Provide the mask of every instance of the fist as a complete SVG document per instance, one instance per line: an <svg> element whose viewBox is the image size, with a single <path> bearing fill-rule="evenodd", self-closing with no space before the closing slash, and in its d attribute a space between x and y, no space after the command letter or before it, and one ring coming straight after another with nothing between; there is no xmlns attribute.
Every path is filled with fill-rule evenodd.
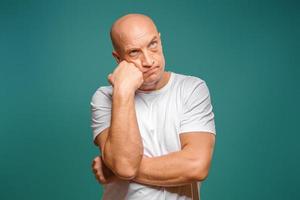
<svg viewBox="0 0 300 200"><path fill-rule="evenodd" d="M112 181L115 177L115 176L111 171L111 170L106 167L102 160L101 156L96 156L98 157L95 157L92 163L92 170L94 174L96 179L97 179L99 183L104 184L106 184Z"/></svg>
<svg viewBox="0 0 300 200"><path fill-rule="evenodd" d="M132 63L130 63L124 60L125 61L120 62L118 66L116 68L113 73L108 75L108 80L113 87L116 88L126 91L131 92L135 92L143 83L144 82L143 77L143 73Z"/></svg>

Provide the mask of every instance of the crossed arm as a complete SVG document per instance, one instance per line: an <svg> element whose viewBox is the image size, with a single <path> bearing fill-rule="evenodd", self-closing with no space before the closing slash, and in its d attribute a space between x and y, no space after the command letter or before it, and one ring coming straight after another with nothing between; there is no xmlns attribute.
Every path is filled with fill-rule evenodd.
<svg viewBox="0 0 300 200"><path fill-rule="evenodd" d="M115 174L120 178L130 180L134 178L140 166L143 154L143 147L139 130L136 117L134 99L134 94L130 94L130 95L120 92L115 88L113 95L111 124L110 128L106 129L100 134L98 136L95 141L99 146L102 153L102 160L107 167Z"/></svg>
<svg viewBox="0 0 300 200"><path fill-rule="evenodd" d="M102 153L102 159L98 159L94 160L93 167L96 177L104 175L116 176L122 179L129 180L145 184L159 186L178 186L183 185L197 181L203 181L208 175L215 142L215 135L208 132L192 132L180 134L181 150L165 155L151 158L143 156L143 146L136 118L134 98L134 93L122 93L116 86L113 92L111 126L103 131L96 137L95 141L98 145ZM106 169L102 172L100 169Z"/></svg>
<svg viewBox="0 0 300 200"><path fill-rule="evenodd" d="M139 168L135 175L131 180L139 183L156 186L163 186L167 187L185 185L197 181L203 181L208 175L214 147L215 139L215 135L208 132L191 132L189 133L181 133L180 138L182 147L180 151L174 152L163 156L155 157L143 157L140 163ZM109 133L109 128L103 131L96 139L96 143L100 144L100 148L103 149Z"/></svg>

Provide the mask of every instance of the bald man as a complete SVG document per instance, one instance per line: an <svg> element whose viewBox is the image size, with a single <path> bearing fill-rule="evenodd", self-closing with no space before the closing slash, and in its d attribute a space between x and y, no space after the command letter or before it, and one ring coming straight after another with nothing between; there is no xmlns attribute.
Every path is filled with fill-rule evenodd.
<svg viewBox="0 0 300 200"><path fill-rule="evenodd" d="M172 200L182 200L199 199L199 185L208 175L214 147L216 131L209 91L205 81L197 77L180 74L165 70L165 62L160 35L153 21L147 16L139 14L128 14L118 19L112 26L110 33L114 49L112 54L118 64L112 73L107 76L111 86L100 87L93 96L91 102L93 138L95 144L99 146L101 154L94 159L92 165L93 171L98 181L104 185L103 200L120 200L124 199L135 200L159 200L163 199Z"/></svg>

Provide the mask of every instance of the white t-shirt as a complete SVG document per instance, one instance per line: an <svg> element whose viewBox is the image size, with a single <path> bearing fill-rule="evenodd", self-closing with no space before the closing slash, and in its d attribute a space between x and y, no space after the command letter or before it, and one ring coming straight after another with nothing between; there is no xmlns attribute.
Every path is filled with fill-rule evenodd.
<svg viewBox="0 0 300 200"><path fill-rule="evenodd" d="M209 91L205 81L199 78L170 72L171 76L167 84L161 89L149 92L137 90L135 97L135 106L138 124L144 147L144 154L149 157L161 156L181 149L179 134L186 132L209 132L216 134L214 118ZM104 191L103 200L119 200L123 199L134 200L160 200L164 199L169 200L187 200L191 199L191 184L184 186L168 188L156 186L152 187L132 182L121 180L104 185ZM101 132L105 129L110 126L112 98L112 86L105 86L98 89L93 96L91 102L92 118L93 140Z"/></svg>

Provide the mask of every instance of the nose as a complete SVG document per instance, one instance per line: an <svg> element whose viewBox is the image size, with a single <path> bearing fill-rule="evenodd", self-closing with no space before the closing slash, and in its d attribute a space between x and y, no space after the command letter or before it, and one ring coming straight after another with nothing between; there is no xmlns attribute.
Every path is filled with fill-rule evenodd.
<svg viewBox="0 0 300 200"><path fill-rule="evenodd" d="M154 60L152 56L147 52L145 52L142 60L142 66L146 68L151 68L154 63Z"/></svg>

